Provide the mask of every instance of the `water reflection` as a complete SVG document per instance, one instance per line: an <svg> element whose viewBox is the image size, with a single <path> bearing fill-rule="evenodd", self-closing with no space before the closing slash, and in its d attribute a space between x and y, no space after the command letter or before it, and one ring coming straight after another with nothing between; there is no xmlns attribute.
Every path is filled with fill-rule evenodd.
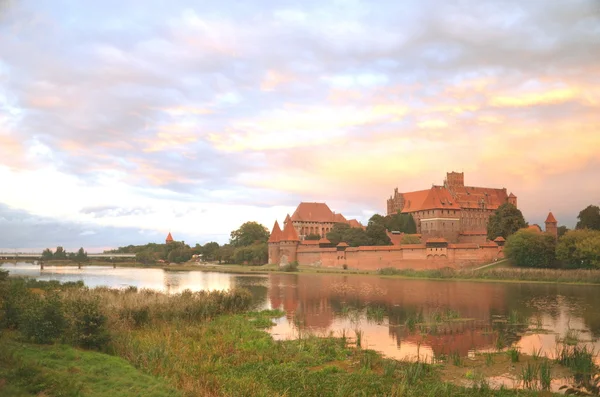
<svg viewBox="0 0 600 397"><path fill-rule="evenodd" d="M47 267L42 271L35 264L1 265L12 273L34 277L43 280L82 281L90 287L101 286L120 287L133 286L175 293L188 289L193 291L206 290L225 290L237 287L248 288L253 294L257 308L279 308L285 311L285 316L277 320L270 333L277 339L297 338L300 332L310 332L316 334L354 337L357 331L362 333L362 346L378 350L391 357L429 359L451 354L469 355L476 351L490 351L512 344L529 354L536 351L551 357L555 355L557 338L575 337L600 352L600 313L596 305L600 300L600 287L549 284L489 283L446 281L406 280L353 275L296 274L245 275L196 271L175 272L158 269L95 267Z"/></svg>

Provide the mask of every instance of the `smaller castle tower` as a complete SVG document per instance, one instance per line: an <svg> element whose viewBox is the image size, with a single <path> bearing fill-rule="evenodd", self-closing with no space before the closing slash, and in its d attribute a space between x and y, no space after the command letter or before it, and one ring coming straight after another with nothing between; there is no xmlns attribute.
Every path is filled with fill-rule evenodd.
<svg viewBox="0 0 600 397"><path fill-rule="evenodd" d="M557 221L553 215L551 211L549 213L546 220L545 221L545 232L550 234L555 237L553 238L558 238L558 230Z"/></svg>
<svg viewBox="0 0 600 397"><path fill-rule="evenodd" d="M170 232L169 232L166 238L165 242L166 244L170 244L173 243L174 240Z"/></svg>
<svg viewBox="0 0 600 397"><path fill-rule="evenodd" d="M279 245L279 261L280 265L284 265L292 262L297 261L297 251L299 242L299 238L298 234L291 221L285 223L285 225L283 230L281 234Z"/></svg>
<svg viewBox="0 0 600 397"><path fill-rule="evenodd" d="M268 240L268 264L278 264L280 261L280 249L279 245L282 234L280 227L276 220Z"/></svg>
<svg viewBox="0 0 600 397"><path fill-rule="evenodd" d="M509 196L508 197L508 203L512 204L513 206L517 207L517 197L511 192Z"/></svg>

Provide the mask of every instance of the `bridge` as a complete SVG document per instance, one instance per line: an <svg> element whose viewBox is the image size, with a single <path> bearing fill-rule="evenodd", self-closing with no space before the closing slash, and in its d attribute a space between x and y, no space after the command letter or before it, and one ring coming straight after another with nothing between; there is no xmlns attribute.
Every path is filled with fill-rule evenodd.
<svg viewBox="0 0 600 397"><path fill-rule="evenodd" d="M24 259L39 259L43 256L41 252L0 252L0 259L17 259L21 258ZM88 258L109 259L135 258L136 254L126 254L104 253L88 253L87 256Z"/></svg>

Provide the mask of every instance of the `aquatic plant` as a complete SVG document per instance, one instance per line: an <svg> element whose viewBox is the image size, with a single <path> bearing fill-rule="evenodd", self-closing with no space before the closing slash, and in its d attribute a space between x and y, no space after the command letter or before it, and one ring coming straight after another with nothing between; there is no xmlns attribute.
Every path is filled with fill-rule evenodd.
<svg viewBox="0 0 600 397"><path fill-rule="evenodd" d="M536 383L538 376L539 367L529 362L521 369L520 377L523 383L523 387L529 389L535 389Z"/></svg>
<svg viewBox="0 0 600 397"><path fill-rule="evenodd" d="M512 348L507 351L512 363L520 362L519 361L519 355L520 353L518 349L516 348Z"/></svg>
<svg viewBox="0 0 600 397"><path fill-rule="evenodd" d="M462 357L458 351L452 351L454 352L450 352L449 357L454 365L460 367L464 366L463 365L463 361Z"/></svg>
<svg viewBox="0 0 600 397"><path fill-rule="evenodd" d="M551 374L551 366L549 360L543 360L540 365L539 368L539 375L540 383L542 390L549 390L550 388L552 379Z"/></svg>
<svg viewBox="0 0 600 397"><path fill-rule="evenodd" d="M486 366L492 366L494 362L494 355L491 353L484 353L485 356Z"/></svg>

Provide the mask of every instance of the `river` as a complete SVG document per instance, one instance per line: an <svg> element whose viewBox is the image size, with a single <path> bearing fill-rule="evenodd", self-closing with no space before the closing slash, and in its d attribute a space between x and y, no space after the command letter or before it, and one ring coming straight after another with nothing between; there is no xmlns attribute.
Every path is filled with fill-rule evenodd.
<svg viewBox="0 0 600 397"><path fill-rule="evenodd" d="M490 351L509 345L519 347L523 353L541 352L551 357L555 355L557 338L574 338L600 352L600 318L600 286L548 284L413 280L360 275L318 274L241 274L195 271L169 271L158 269L97 267L46 267L42 271L37 265L26 263L0 265L14 275L33 277L41 280L82 281L89 287L103 286L120 288L132 286L176 293L185 290L225 290L242 286L252 292L258 309L278 308L285 312L270 331L275 339L297 338L301 333L355 337L360 333L362 346L376 350L390 357L401 359L426 359L450 354L471 355L475 352Z"/></svg>

